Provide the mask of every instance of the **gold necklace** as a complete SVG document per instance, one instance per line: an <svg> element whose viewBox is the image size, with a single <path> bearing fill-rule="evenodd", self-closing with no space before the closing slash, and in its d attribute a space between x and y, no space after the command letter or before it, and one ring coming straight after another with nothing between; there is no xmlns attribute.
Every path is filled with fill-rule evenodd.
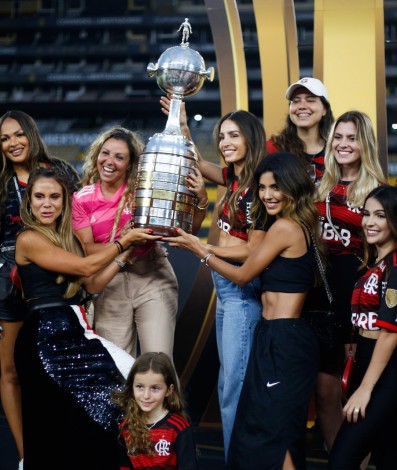
<svg viewBox="0 0 397 470"><path fill-rule="evenodd" d="M165 410L165 411L154 423L149 426L148 427L149 431L150 430L160 421L167 415L168 411L169 410Z"/></svg>

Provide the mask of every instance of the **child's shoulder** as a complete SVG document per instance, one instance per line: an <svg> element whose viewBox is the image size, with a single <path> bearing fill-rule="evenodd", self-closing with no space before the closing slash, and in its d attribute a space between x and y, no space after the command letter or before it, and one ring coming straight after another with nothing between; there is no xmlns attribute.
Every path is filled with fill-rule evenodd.
<svg viewBox="0 0 397 470"><path fill-rule="evenodd" d="M188 419L184 417L180 414L176 412L171 412L167 417L167 422L170 426L174 427L179 433L185 429L190 427L191 425Z"/></svg>

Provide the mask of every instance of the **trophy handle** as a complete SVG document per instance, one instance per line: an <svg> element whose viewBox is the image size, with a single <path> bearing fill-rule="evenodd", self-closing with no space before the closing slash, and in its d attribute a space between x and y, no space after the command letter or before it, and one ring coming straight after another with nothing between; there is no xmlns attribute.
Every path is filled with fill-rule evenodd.
<svg viewBox="0 0 397 470"><path fill-rule="evenodd" d="M156 74L156 73L158 69L158 64L149 63L147 67L147 73L150 79L151 78Z"/></svg>
<svg viewBox="0 0 397 470"><path fill-rule="evenodd" d="M200 77L201 76L205 76L211 83L213 81L215 73L214 67L210 67L205 71L203 72L199 72Z"/></svg>

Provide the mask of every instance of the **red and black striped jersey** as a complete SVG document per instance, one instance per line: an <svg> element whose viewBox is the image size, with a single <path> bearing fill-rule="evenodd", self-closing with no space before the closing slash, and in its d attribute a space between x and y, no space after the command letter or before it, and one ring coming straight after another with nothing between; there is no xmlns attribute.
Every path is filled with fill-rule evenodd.
<svg viewBox="0 0 397 470"><path fill-rule="evenodd" d="M126 457L121 459L120 470L125 470L133 468L135 470L170 470L175 469L194 470L198 470L196 451L196 447L192 429L189 421L177 413L168 413L167 416L154 425L150 430L150 437L153 443L154 455L141 454L128 457L130 462L125 461ZM127 431L123 427L125 423L120 424L122 438L126 439L127 435Z"/></svg>
<svg viewBox="0 0 397 470"><path fill-rule="evenodd" d="M397 332L397 251L388 256L389 266L387 270L387 279L382 284L382 298L377 322L376 326Z"/></svg>
<svg viewBox="0 0 397 470"><path fill-rule="evenodd" d="M340 235L340 239L336 234L327 220L326 213L326 201L321 201L316 203L317 209L319 214L320 228L320 235L327 247L327 253L339 255L350 254L355 254L361 257L363 256L362 227L361 229L362 213L362 207L353 207L348 204L346 196L349 182L341 182L334 187L330 193L330 210L331 220ZM341 237L344 243L340 240Z"/></svg>
<svg viewBox="0 0 397 470"><path fill-rule="evenodd" d="M377 323L379 309L381 289L381 284L386 265L384 259L381 263L371 268L359 279L355 285L352 296L352 314L351 319L353 326L367 330L379 330Z"/></svg>
<svg viewBox="0 0 397 470"><path fill-rule="evenodd" d="M249 187L244 189L239 198L236 216L237 222L232 228L228 213L228 211L230 198L234 192L236 192L239 186L239 181L237 177L234 177L225 199L222 210L218 218L217 224L219 229L227 233L240 239L247 240L248 238L248 230L251 224L250 214L253 196L253 190ZM223 177L225 184L227 183L228 173L227 174L228 168L224 166L223 170Z"/></svg>

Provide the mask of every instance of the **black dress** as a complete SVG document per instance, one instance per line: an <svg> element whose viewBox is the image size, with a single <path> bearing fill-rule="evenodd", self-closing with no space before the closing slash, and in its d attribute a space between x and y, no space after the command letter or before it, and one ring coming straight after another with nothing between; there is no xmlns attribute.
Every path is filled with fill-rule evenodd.
<svg viewBox="0 0 397 470"><path fill-rule="evenodd" d="M118 469L118 433L119 411L111 399L112 391L121 387L134 361L132 357L113 344L96 335L87 323L84 309L71 299L69 306L61 296L65 285L56 284L57 274L45 270L32 263L18 267L26 298L36 300L28 302L29 312L17 338L15 349L15 361L21 385L24 447L24 470L48 469L67 470L93 469L106 470Z"/></svg>

